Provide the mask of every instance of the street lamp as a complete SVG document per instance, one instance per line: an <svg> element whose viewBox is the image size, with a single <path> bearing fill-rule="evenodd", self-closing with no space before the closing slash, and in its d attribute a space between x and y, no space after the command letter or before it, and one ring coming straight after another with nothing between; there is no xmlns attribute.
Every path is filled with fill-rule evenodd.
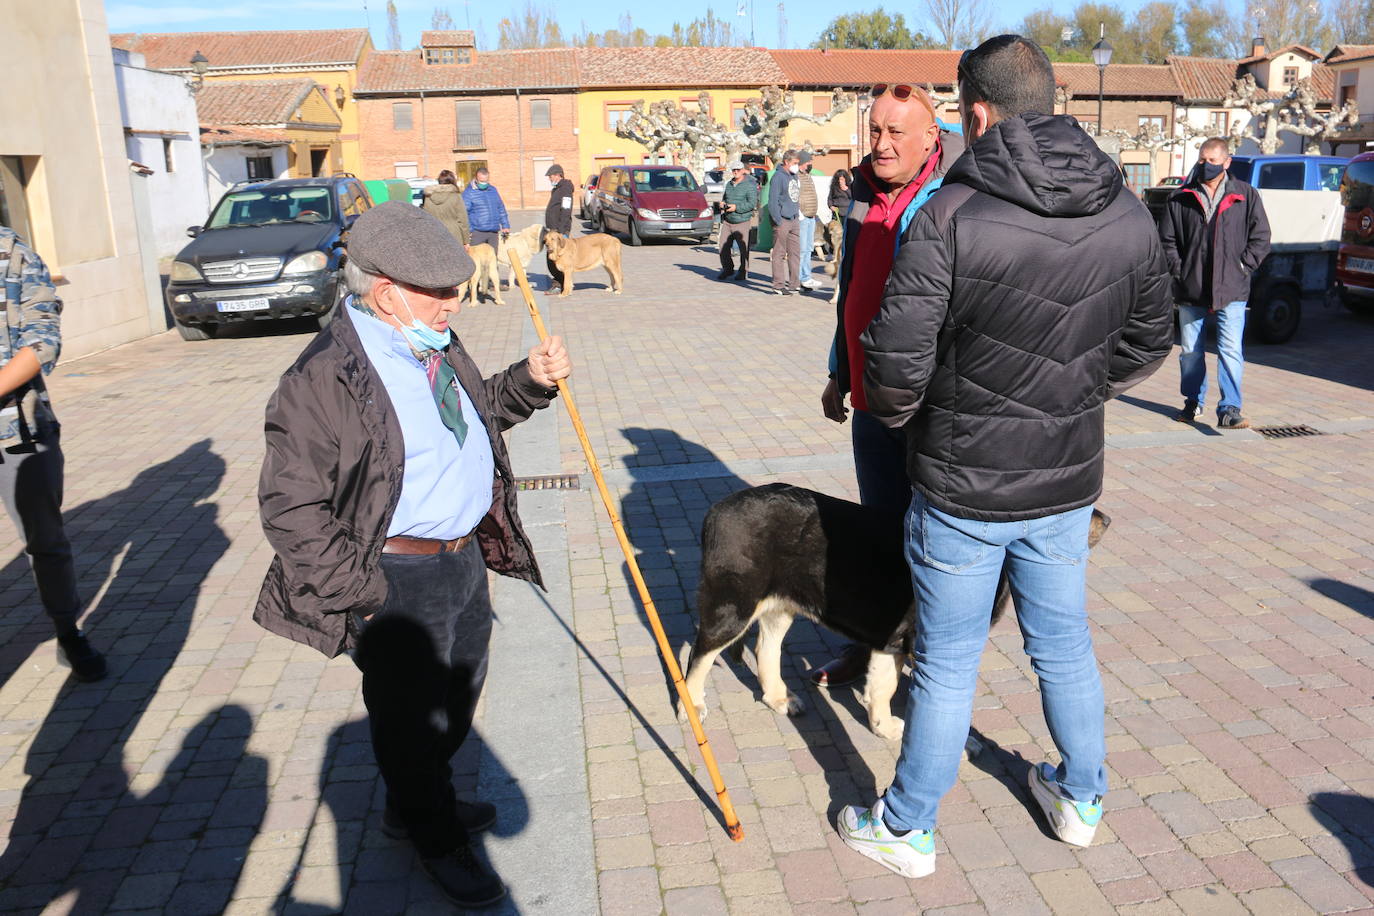
<svg viewBox="0 0 1374 916"><path fill-rule="evenodd" d="M193 75L189 84L192 93L197 93L203 84L204 76L208 69L209 61L198 49L190 60L191 67L193 71Z"/></svg>
<svg viewBox="0 0 1374 916"><path fill-rule="evenodd" d="M334 92L334 97L338 108L343 109L346 98L346 93L344 89L341 85L336 85Z"/></svg>
<svg viewBox="0 0 1374 916"><path fill-rule="evenodd" d="M1101 137L1103 122L1103 103L1105 79L1105 69L1109 65L1113 50L1112 46L1105 38L1105 24L1100 22L1100 40L1093 46L1091 53L1094 63L1099 67L1099 93L1098 102L1097 135Z"/></svg>

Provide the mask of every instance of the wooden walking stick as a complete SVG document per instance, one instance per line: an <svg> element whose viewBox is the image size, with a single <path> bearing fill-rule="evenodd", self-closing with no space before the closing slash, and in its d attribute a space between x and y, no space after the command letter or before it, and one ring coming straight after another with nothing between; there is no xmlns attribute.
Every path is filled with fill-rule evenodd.
<svg viewBox="0 0 1374 916"><path fill-rule="evenodd" d="M564 379L556 381L560 396L573 425L648 618L660 652L675 686L682 706L686 713L718 799L728 835L736 842L743 840L744 834L691 698L687 690L680 667L672 651L654 603L641 573L632 548L616 510L569 387ZM548 335L522 265L518 257L511 257L510 262L540 341L547 339Z"/></svg>

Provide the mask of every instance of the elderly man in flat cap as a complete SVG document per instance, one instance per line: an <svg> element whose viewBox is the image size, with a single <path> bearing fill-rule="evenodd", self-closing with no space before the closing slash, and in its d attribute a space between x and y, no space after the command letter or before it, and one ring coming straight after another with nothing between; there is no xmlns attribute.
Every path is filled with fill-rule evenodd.
<svg viewBox="0 0 1374 916"><path fill-rule="evenodd" d="M509 368L484 379L449 325L460 308L456 287L475 270L463 247L434 216L403 202L386 202L361 215L350 231L344 274L350 295L336 317L283 375L266 411L266 456L260 478L260 511L266 536L275 551L253 618L265 628L333 656L351 647L360 670L375 757L388 791L382 829L414 843L425 869L453 902L468 907L492 904L506 894L502 882L470 849L469 834L492 825L497 814L492 804L457 800L449 762L468 733L486 670L492 615L485 569L542 583L529 540L520 525L509 457L500 433L548 404L572 366L560 338L550 337Z"/></svg>

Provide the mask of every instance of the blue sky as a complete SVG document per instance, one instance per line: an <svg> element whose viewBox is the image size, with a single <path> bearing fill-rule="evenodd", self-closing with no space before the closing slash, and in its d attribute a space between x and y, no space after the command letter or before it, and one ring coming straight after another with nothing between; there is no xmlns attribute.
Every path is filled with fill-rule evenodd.
<svg viewBox="0 0 1374 916"><path fill-rule="evenodd" d="M376 47L386 48L386 0L234 0L228 3L206 3L193 0L106 0L106 10L110 31L212 31L370 27ZM780 47L778 5L774 0L744 0L746 16L736 16L738 0L720 0L711 4L697 0L662 5L600 0L551 0L536 5L555 9L565 33L614 28L622 12L631 11L635 25L652 32L667 32L675 20L684 24L705 14L708 6L748 34L752 8L755 41L759 46ZM428 28L435 6L446 7L458 27L478 29L488 47L495 47L498 21L524 9L524 0L491 3L469 0L396 0L405 47L417 45L420 30ZM788 0L785 6L787 47L806 47L835 16L848 10L871 10L878 2L840 5L830 0ZM1028 12L1045 4L1036 0L989 0L997 23L1010 29ZM888 13L902 12L910 23L922 24L922 3L885 3ZM1053 7L1068 13L1076 3L1059 0ZM1125 0L1121 6L1134 11L1144 0Z"/></svg>

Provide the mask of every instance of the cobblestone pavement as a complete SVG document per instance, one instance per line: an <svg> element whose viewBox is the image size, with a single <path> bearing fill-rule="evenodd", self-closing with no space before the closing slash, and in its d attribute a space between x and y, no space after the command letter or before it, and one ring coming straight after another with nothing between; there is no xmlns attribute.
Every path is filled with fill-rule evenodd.
<svg viewBox="0 0 1374 916"><path fill-rule="evenodd" d="M809 704L805 716L787 720L759 703L752 656L711 674L707 730L748 836L738 845L725 838L691 736L678 723L648 629L587 476L580 491L525 494L551 591L546 601L503 580L498 586L493 672L475 740L460 757L460 788L501 800L501 822L483 846L513 889L507 912L705 913L1338 913L1374 909L1374 556L1368 516L1374 497L1373 321L1313 306L1293 343L1249 349L1246 413L1259 425L1309 424L1324 435L1280 440L1169 421L1179 402L1175 361L1109 409L1107 489L1099 505L1115 522L1091 560L1090 604L1108 700L1109 811L1092 847L1078 850L1049 839L1023 788L1027 767L1053 752L1014 621L999 625L985 654L973 723L990 748L966 765L942 809L936 875L907 881L842 848L829 824L840 804L871 801L890 779L897 747L867 732L856 688L816 691L802 681L840 642L806 623L794 625L784 649L784 676ZM310 338L307 329L278 326L190 344L170 333L59 367L51 382L67 449L67 516L89 609L85 627L110 658L112 677L98 685L70 684L58 663L15 537L4 539L0 598L0 912L447 913L406 847L384 838L356 668L261 632L248 618L268 557L255 511L262 407L278 375ZM717 282L714 252L680 243L625 250L626 293L607 295L600 271L579 276L574 296L540 304L579 362L573 388L671 638L686 656L700 521L710 502L742 486L783 479L854 498L847 429L822 419L818 405L833 310L823 298L767 296L758 261L749 288ZM522 354L531 337L517 296L505 307L485 304L458 320L463 339L489 372ZM512 433L518 473L581 473L586 469L568 421L551 410Z"/></svg>

